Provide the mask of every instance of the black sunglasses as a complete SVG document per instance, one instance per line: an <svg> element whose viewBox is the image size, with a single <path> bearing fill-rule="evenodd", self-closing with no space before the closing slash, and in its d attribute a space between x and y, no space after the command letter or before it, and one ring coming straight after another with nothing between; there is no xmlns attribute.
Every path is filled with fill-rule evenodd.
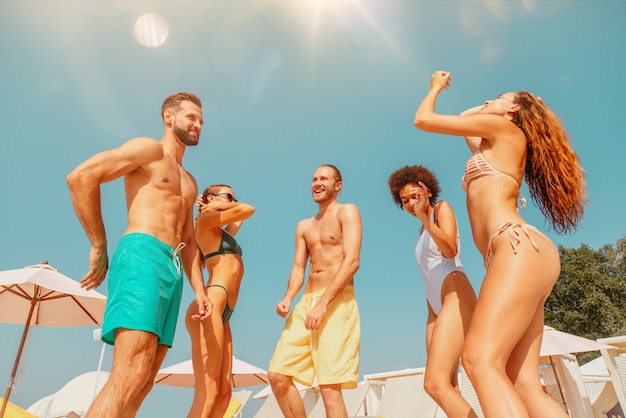
<svg viewBox="0 0 626 418"><path fill-rule="evenodd" d="M224 193L215 194L214 196L226 196L226 197L229 201L230 202L238 202L231 193L226 192Z"/></svg>

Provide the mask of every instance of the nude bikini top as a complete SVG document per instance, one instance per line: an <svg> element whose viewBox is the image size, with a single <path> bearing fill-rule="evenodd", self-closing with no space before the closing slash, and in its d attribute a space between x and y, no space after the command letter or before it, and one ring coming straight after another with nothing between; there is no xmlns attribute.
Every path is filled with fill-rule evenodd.
<svg viewBox="0 0 626 418"><path fill-rule="evenodd" d="M462 177L461 184L463 190L467 194L467 189L472 180L485 176L494 175L499 175L504 176L512 180L516 184L519 190L520 185L516 179L509 175L501 172L492 167L485 159L483 154L479 151L473 153L466 163L464 176ZM525 208L526 201L524 197L520 196L518 198L518 207Z"/></svg>

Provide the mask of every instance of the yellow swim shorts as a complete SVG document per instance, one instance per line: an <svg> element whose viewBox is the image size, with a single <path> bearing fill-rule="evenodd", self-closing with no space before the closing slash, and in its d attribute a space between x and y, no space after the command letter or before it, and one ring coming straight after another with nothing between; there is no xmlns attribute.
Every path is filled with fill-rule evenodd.
<svg viewBox="0 0 626 418"><path fill-rule="evenodd" d="M315 292L304 294L287 319L286 323L268 368L269 371L293 377L299 383L310 386L317 375L317 385L340 384L345 389L356 387L358 379L360 344L360 318L353 286L347 286L329 305L326 315L319 330L307 330L304 325L306 315L326 289L321 289Z"/></svg>

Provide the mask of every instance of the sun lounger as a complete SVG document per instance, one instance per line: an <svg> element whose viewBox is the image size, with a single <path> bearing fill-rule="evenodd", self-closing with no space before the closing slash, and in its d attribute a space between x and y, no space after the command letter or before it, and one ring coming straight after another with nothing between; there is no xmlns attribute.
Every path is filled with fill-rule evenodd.
<svg viewBox="0 0 626 418"><path fill-rule="evenodd" d="M342 390L342 394L347 413L349 417L358 415L364 413L364 406L365 398L369 388L369 383L365 381L359 383L356 388ZM326 418L326 409L322 397L320 396L314 407L308 415L309 418Z"/></svg>
<svg viewBox="0 0 626 418"><path fill-rule="evenodd" d="M233 418L238 414L240 410L242 405L241 401L235 399L231 399L229 403L228 407L225 413L224 414L223 418Z"/></svg>
<svg viewBox="0 0 626 418"><path fill-rule="evenodd" d="M275 396L271 390L269 390L267 395L264 394L265 400L261 407L254 416L254 418L279 418L284 417ZM318 399L319 390L309 387L305 387L302 385L297 384L296 387L299 388L298 392L303 399L306 414L308 415L315 405ZM259 393L253 398L258 399L264 399L258 397Z"/></svg>
<svg viewBox="0 0 626 418"><path fill-rule="evenodd" d="M465 370L464 370L462 366L460 367L461 373L461 394L463 397L470 405L476 414L478 418L484 418L484 414L480 405L478 397L472 384Z"/></svg>
<svg viewBox="0 0 626 418"><path fill-rule="evenodd" d="M371 386L366 399L367 416L373 416L383 418L407 418L411 417L428 418L434 418L437 412L438 407L434 400L425 392L423 384L425 368L417 368L385 373L381 373L363 376L369 382Z"/></svg>
<svg viewBox="0 0 626 418"><path fill-rule="evenodd" d="M239 391L233 391L231 396L231 400L228 408L225 414L224 413L224 418L228 418L241 417L243 408L249 399L252 394L252 390L243 390Z"/></svg>
<svg viewBox="0 0 626 418"><path fill-rule="evenodd" d="M254 416L254 418L279 418L284 416L280 408L277 400L272 391L268 396L261 407Z"/></svg>
<svg viewBox="0 0 626 418"><path fill-rule="evenodd" d="M554 399L573 417L593 417L593 411L581 374L576 357L571 354L564 353L564 354L549 357L550 364L540 364L540 373L547 393Z"/></svg>

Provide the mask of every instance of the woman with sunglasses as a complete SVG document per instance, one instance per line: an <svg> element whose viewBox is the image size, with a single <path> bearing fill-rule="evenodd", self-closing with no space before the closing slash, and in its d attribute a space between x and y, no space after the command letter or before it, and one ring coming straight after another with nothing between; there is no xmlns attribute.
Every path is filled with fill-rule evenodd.
<svg viewBox="0 0 626 418"><path fill-rule="evenodd" d="M465 273L461 260L461 247L456 219L453 209L447 201L439 200L440 190L439 181L433 172L421 165L401 167L390 175L388 183L392 197L396 205L421 222L421 226L415 252L415 257L425 285L428 314L426 329L426 339L427 359L424 384L425 390L441 407L448 417L477 417L469 404L460 394L457 381L458 367L465 336L469 328L476 301L476 295Z"/></svg>
<svg viewBox="0 0 626 418"><path fill-rule="evenodd" d="M243 221L249 218L256 209L249 204L238 202L230 186L222 184L208 186L198 200L199 214L196 220L196 241L208 272L208 281L205 290L213 305L213 312L209 319L198 321L193 318L197 309L195 302L190 305L186 317L186 326L191 338L192 357L195 379L195 392L188 418L200 418L215 417L222 418L228 407L232 391L231 377L232 365L232 337L229 320L236 304L244 271L241 248L233 237L239 230Z"/></svg>
<svg viewBox="0 0 626 418"><path fill-rule="evenodd" d="M462 362L474 386L486 417L568 417L567 413L543 391L538 373L539 357L544 321L544 304L560 274L559 252L551 241L537 229L524 221L518 209L525 206L525 200L519 195L522 178L526 179L531 197L557 233L572 231L581 220L587 201L583 170L559 118L537 97L526 91L508 92L464 112L460 116L435 113L436 100L441 91L450 86L450 72L438 71L432 75L429 90L416 112L414 123L417 128L429 132L465 137L472 154L466 165L462 186L466 193L467 208L475 245L483 256L486 271L462 354Z"/></svg>

